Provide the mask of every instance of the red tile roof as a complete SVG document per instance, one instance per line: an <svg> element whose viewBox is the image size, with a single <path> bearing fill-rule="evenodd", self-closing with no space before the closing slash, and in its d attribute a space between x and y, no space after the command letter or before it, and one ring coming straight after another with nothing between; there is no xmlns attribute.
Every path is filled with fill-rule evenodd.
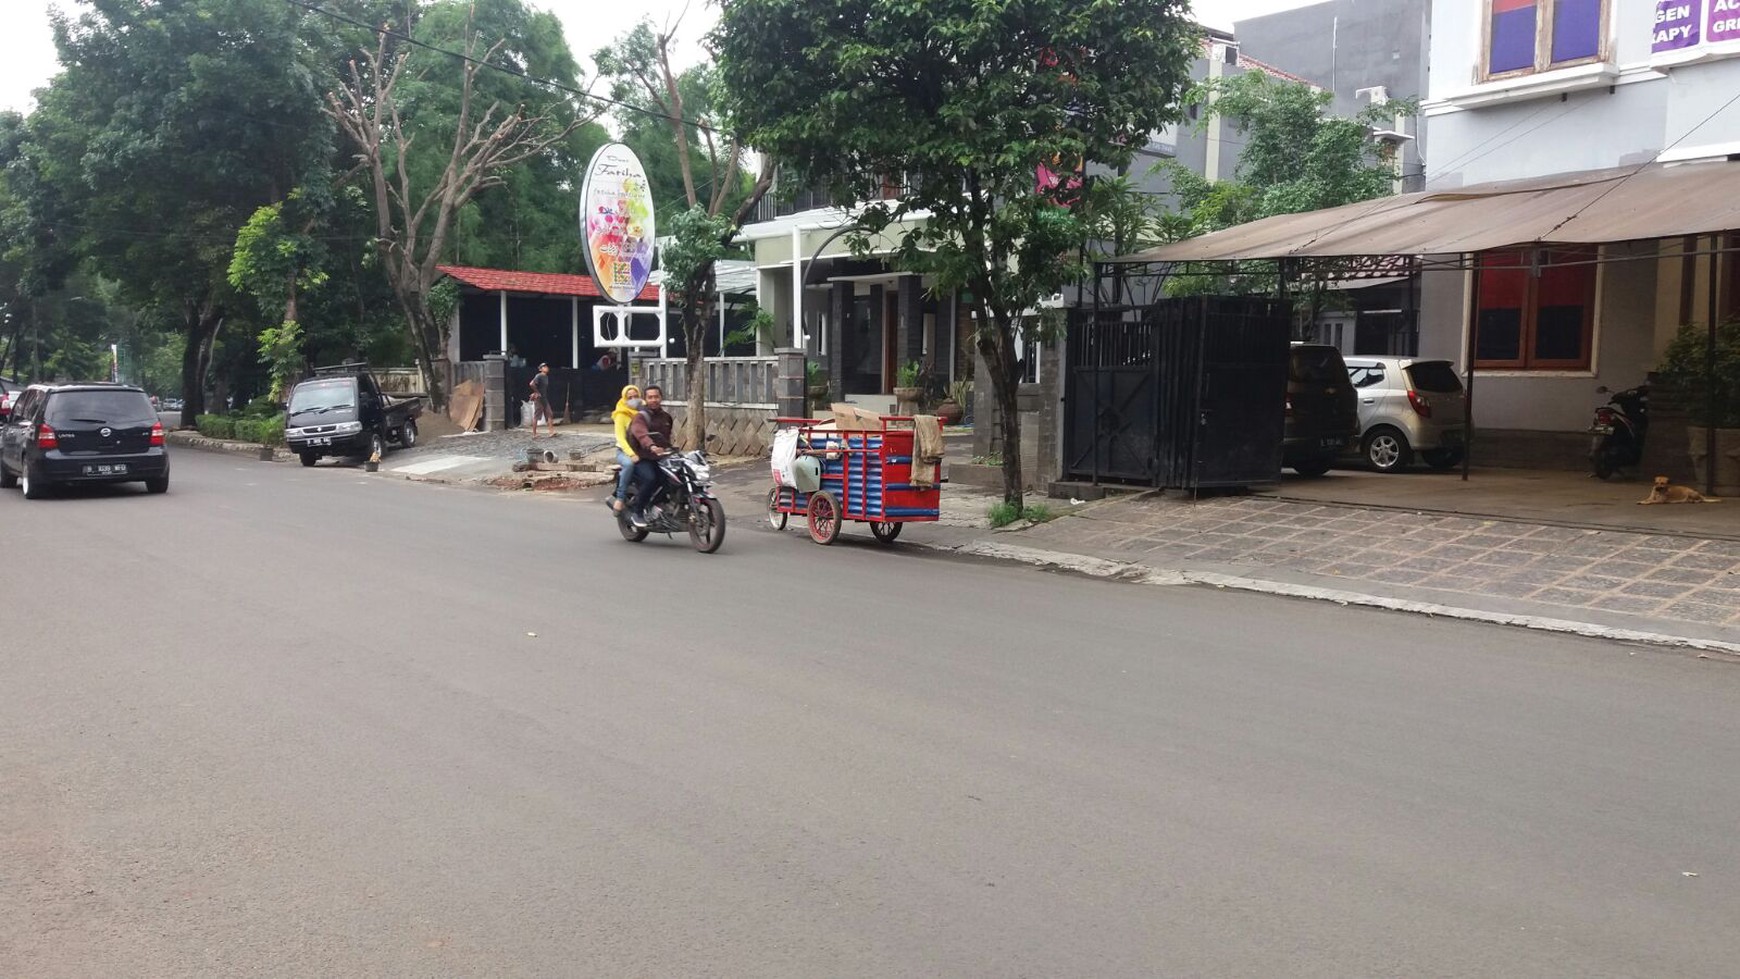
<svg viewBox="0 0 1740 979"><path fill-rule="evenodd" d="M438 271L466 285L490 292L502 291L554 296L569 296L592 299L604 298L589 275L525 272L460 266L438 265ZM658 288L649 284L641 290L637 300L657 302Z"/></svg>

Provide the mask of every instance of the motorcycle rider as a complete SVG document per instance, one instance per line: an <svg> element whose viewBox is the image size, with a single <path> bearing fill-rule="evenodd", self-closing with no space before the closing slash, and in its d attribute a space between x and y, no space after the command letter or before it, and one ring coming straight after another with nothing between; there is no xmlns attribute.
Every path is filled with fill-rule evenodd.
<svg viewBox="0 0 1740 979"><path fill-rule="evenodd" d="M658 486L660 477L656 461L672 453L673 418L662 407L662 389L657 385L646 385L642 391L644 405L628 425L628 436L638 458L635 467L634 480L638 487L630 506L629 520L634 527L645 529L647 525L645 510Z"/></svg>

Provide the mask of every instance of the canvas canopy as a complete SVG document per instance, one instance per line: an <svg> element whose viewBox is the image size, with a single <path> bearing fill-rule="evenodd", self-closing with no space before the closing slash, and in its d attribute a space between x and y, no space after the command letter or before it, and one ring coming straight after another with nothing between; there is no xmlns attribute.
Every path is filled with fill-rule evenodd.
<svg viewBox="0 0 1740 979"><path fill-rule="evenodd" d="M1121 257L1117 262L1196 262L1265 259L1466 254L1533 244L1594 244L1712 234L1740 229L1740 162L1724 161L1617 168L1398 195L1319 211L1276 216Z"/></svg>

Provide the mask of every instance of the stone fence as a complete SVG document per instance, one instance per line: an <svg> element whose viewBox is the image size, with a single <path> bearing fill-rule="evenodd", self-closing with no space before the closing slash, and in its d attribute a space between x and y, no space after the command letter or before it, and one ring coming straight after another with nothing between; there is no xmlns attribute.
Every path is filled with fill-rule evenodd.
<svg viewBox="0 0 1740 979"><path fill-rule="evenodd" d="M784 347L771 356L712 358L705 361L706 379L705 399L708 433L717 437L709 449L718 454L748 456L765 454L772 440L773 417L803 415L805 374L804 350ZM664 395L664 402L680 425L689 405L685 361L677 357L634 360L631 368L637 384L658 384Z"/></svg>

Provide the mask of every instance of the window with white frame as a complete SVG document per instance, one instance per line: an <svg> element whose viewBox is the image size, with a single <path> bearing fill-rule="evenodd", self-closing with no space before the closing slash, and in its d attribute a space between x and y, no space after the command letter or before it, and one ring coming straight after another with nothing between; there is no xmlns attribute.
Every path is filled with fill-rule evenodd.
<svg viewBox="0 0 1740 979"><path fill-rule="evenodd" d="M1599 61L1603 58L1605 31L1611 0L1486 0L1484 76L1489 79L1526 74Z"/></svg>

